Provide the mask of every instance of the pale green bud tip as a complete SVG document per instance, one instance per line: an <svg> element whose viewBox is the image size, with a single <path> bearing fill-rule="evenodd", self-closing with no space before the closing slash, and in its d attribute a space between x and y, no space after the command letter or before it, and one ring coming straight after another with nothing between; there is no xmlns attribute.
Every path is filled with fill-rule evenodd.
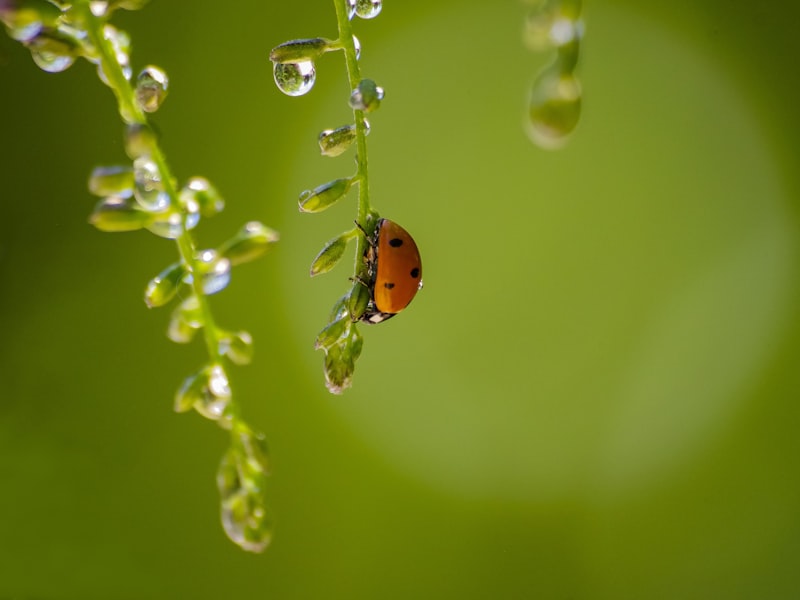
<svg viewBox="0 0 800 600"><path fill-rule="evenodd" d="M381 102L384 97L384 91L382 87L377 86L373 80L369 79L365 79L360 81L358 85L352 92L349 101L351 108L365 112L371 112L379 108Z"/></svg>
<svg viewBox="0 0 800 600"><path fill-rule="evenodd" d="M257 221L251 221L244 225L242 229L233 237L220 246L218 250L220 255L226 257L234 266L251 261L265 254L280 238L278 232Z"/></svg>
<svg viewBox="0 0 800 600"><path fill-rule="evenodd" d="M319 212L328 208L337 202L345 196L351 187L351 180L348 178L341 178L326 183L319 186L313 190L307 190L301 193L299 199L299 208L301 212Z"/></svg>
<svg viewBox="0 0 800 600"><path fill-rule="evenodd" d="M252 336L246 331L238 332L225 332L220 336L219 349L221 354L228 357L234 364L241 365L249 364L252 360L254 349Z"/></svg>
<svg viewBox="0 0 800 600"><path fill-rule="evenodd" d="M146 304L150 308L163 306L175 297L187 272L185 266L182 262L178 262L169 266L157 276L150 281L146 287L144 299Z"/></svg>
<svg viewBox="0 0 800 600"><path fill-rule="evenodd" d="M348 333L351 322L348 318L341 318L330 323L320 331L315 341L315 350L328 349L338 342Z"/></svg>
<svg viewBox="0 0 800 600"><path fill-rule="evenodd" d="M272 49L270 53L270 60L274 63L296 63L302 61L313 61L324 53L334 49L330 40L319 37L318 38L302 39L297 39L285 42Z"/></svg>
<svg viewBox="0 0 800 600"><path fill-rule="evenodd" d="M109 232L117 232L134 231L144 228L152 222L153 215L141 209L131 197L113 196L100 200L97 204L89 218L89 222L100 231Z"/></svg>
<svg viewBox="0 0 800 600"><path fill-rule="evenodd" d="M311 277L330 271L341 260L348 243L352 236L349 231L329 241L322 249L313 261L310 271Z"/></svg>
<svg viewBox="0 0 800 600"><path fill-rule="evenodd" d="M198 299L195 295L191 295L182 302L173 312L170 318L167 334L168 338L176 343L188 343L193 339L195 332L203 326L202 313Z"/></svg>
<svg viewBox="0 0 800 600"><path fill-rule="evenodd" d="M135 88L135 97L137 102L142 110L149 113L155 112L161 106L167 95L169 82L166 73L158 67L152 66L146 66L138 76Z"/></svg>
<svg viewBox="0 0 800 600"><path fill-rule="evenodd" d="M99 166L94 169L90 176L88 184L89 191L94 195L102 197L118 194L123 195L130 193L134 185L134 177L132 168L128 166Z"/></svg>
<svg viewBox="0 0 800 600"><path fill-rule="evenodd" d="M352 385L352 379L355 367L355 363L361 354L363 343L363 338L359 332L355 323L349 321L344 333L335 344L325 348L324 370L326 386L331 393L340 394Z"/></svg>
<svg viewBox="0 0 800 600"><path fill-rule="evenodd" d="M143 156L150 155L157 145L157 137L153 130L146 124L132 123L126 126L125 137L125 149L128 156L133 160Z"/></svg>

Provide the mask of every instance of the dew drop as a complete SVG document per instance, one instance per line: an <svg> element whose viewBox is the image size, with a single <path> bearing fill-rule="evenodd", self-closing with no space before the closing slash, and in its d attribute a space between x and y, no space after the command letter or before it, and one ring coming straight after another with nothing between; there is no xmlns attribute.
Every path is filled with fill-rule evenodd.
<svg viewBox="0 0 800 600"><path fill-rule="evenodd" d="M136 100L143 111L150 113L155 112L160 107L167 95L168 87L168 78L165 72L159 68L154 66L149 66L144 68L138 76L135 91Z"/></svg>
<svg viewBox="0 0 800 600"><path fill-rule="evenodd" d="M356 0L356 6L355 11L358 16L363 19L371 19L377 17L380 13L382 9L382 0Z"/></svg>
<svg viewBox="0 0 800 600"><path fill-rule="evenodd" d="M107 0L92 0L89 4L90 10L92 14L96 17L103 17L108 13L109 4Z"/></svg>
<svg viewBox="0 0 800 600"><path fill-rule="evenodd" d="M347 15L349 20L352 20L355 15L356 11L356 6L357 0L347 0Z"/></svg>
<svg viewBox="0 0 800 600"><path fill-rule="evenodd" d="M379 108L381 102L384 97L385 93L383 88L376 85L374 81L370 79L365 79L360 81L358 85L352 92L349 101L350 107L356 110L360 110L366 112L371 112Z"/></svg>
<svg viewBox="0 0 800 600"><path fill-rule="evenodd" d="M134 173L134 197L143 209L153 212L163 212L170 206L170 199L168 195L164 190L161 175L157 165L148 155L139 156L133 163Z"/></svg>
<svg viewBox="0 0 800 600"><path fill-rule="evenodd" d="M357 37L353 34L353 40L356 57L356 60L359 60L361 56L361 44Z"/></svg>
<svg viewBox="0 0 800 600"><path fill-rule="evenodd" d="M80 33L65 26L64 31L47 29L41 31L34 37L26 42L31 52L32 57L36 65L43 70L51 73L62 72L73 64L79 52L80 44L79 38Z"/></svg>
<svg viewBox="0 0 800 600"><path fill-rule="evenodd" d="M290 96L298 96L303 95L311 90L315 82L316 72L312 61L301 61L296 63L276 63L274 66L274 79L279 89L284 93Z"/></svg>
<svg viewBox="0 0 800 600"><path fill-rule="evenodd" d="M572 73L562 73L548 68L539 76L534 84L530 94L528 116L526 127L529 136L533 142L545 149L555 149L563 146L570 133L574 130L579 120L581 108L581 87L577 78Z"/></svg>

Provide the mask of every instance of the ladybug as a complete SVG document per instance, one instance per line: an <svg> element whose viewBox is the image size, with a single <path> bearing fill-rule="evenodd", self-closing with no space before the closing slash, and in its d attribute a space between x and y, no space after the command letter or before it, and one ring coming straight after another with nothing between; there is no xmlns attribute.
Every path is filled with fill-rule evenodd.
<svg viewBox="0 0 800 600"><path fill-rule="evenodd" d="M416 243L409 233L395 222L382 218L378 222L371 236L367 236L368 245L364 257L368 272L368 279L364 284L370 292L370 300L364 313L359 319L367 323L379 323L397 314L407 306L422 287L422 267L420 255Z"/></svg>

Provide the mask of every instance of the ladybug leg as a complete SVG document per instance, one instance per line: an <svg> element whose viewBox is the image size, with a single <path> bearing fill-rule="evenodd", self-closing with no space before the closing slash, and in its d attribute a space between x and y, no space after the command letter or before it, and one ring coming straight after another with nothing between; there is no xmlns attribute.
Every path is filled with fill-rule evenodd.
<svg viewBox="0 0 800 600"><path fill-rule="evenodd" d="M366 231L357 220L354 220L354 225L358 228L368 241L370 241L370 237L367 233Z"/></svg>

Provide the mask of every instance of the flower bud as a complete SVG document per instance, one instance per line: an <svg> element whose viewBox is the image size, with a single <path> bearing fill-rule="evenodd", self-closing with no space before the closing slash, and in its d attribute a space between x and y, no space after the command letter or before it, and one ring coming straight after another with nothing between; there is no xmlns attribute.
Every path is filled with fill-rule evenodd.
<svg viewBox="0 0 800 600"><path fill-rule="evenodd" d="M319 212L328 208L345 196L351 187L352 181L348 178L341 178L326 183L319 186L313 190L307 190L301 193L299 199L299 207L301 212Z"/></svg>
<svg viewBox="0 0 800 600"><path fill-rule="evenodd" d="M266 253L272 245L279 240L278 232L256 221L251 221L246 224L235 236L227 241L218 248L219 255L228 259L233 266L252 261Z"/></svg>
<svg viewBox="0 0 800 600"><path fill-rule="evenodd" d="M147 284L144 298L145 302L149 308L158 307L162 306L168 303L177 293L187 272L185 265L181 262L176 262L165 269Z"/></svg>
<svg viewBox="0 0 800 600"><path fill-rule="evenodd" d="M341 259L349 241L353 237L353 232L346 232L329 241L324 246L313 261L310 271L311 277L330 271Z"/></svg>
<svg viewBox="0 0 800 600"><path fill-rule="evenodd" d="M152 222L153 218L152 214L141 209L132 197L113 196L99 200L89 218L89 222L100 231L111 232L135 231L144 228Z"/></svg>
<svg viewBox="0 0 800 600"><path fill-rule="evenodd" d="M324 53L334 49L330 40L318 37L319 38L301 39L297 39L285 42L272 49L269 59L274 63L296 63L302 61L313 61Z"/></svg>

